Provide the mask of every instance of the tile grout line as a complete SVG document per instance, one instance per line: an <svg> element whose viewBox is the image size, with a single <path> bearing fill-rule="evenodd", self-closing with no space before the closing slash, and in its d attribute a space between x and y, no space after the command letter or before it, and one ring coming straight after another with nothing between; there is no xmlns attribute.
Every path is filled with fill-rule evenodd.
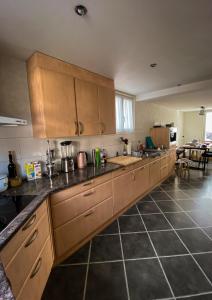
<svg viewBox="0 0 212 300"><path fill-rule="evenodd" d="M122 257L123 263L124 272L125 280L127 295L128 300L130 300L129 288L128 283L127 275L126 271L126 267L124 259L124 254L123 250L122 241L120 230L119 219L117 219L118 229L120 242L121 250Z"/></svg>
<svg viewBox="0 0 212 300"><path fill-rule="evenodd" d="M139 260L137 261L144 260L157 259L156 255L152 257L147 257L133 258L123 259L115 260L97 261L90 262L89 265L97 264L108 263L120 262L127 261L134 261ZM164 258L177 257L190 256L190 254L188 253L183 253L185 254L166 255L164 255L158 256L158 258ZM68 264L63 264L57 265L57 267L61 267L63 268L71 266L77 266L88 265L88 263L72 263ZM211 254L212 252L212 251L208 251L204 252L199 252L191 253L194 255L198 255ZM148 232L144 232L142 233L146 233Z"/></svg>
<svg viewBox="0 0 212 300"><path fill-rule="evenodd" d="M188 213L189 212L193 212L191 211L181 211L184 212L186 214L195 225L199 227L198 228L202 231L205 236L207 236L212 242L212 239L202 228ZM181 204L176 203L176 200L172 197L170 196L173 202L180 208L183 208L179 205ZM193 229L197 228L196 226L195 228ZM166 191L165 193L167 194Z"/></svg>
<svg viewBox="0 0 212 300"><path fill-rule="evenodd" d="M177 235L181 242L184 246L188 252L191 256L193 260L199 268L201 271L203 275L204 275L208 282L211 286L212 288L212 284L211 282L200 265L199 264L190 251L181 238L177 232L169 221L165 215L154 200L151 195L150 196L154 202L158 207L161 211L164 217L169 224L173 229L176 235Z"/></svg>
<svg viewBox="0 0 212 300"><path fill-rule="evenodd" d="M138 211L142 222L144 226L149 239L153 249L155 253L155 254L160 266L165 278L168 285L171 293L175 300L175 296L169 281L167 277L161 262L159 258L156 250L153 243L149 233L148 233L146 225L143 220L142 215L141 215L139 210L137 206L137 205L136 203L136 207Z"/></svg>
<svg viewBox="0 0 212 300"><path fill-rule="evenodd" d="M92 239L90 242L88 254L88 259L86 271L85 280L84 286L83 297L82 299L85 300L86 296L87 284L88 276L90 261L91 249L92 243Z"/></svg>
<svg viewBox="0 0 212 300"><path fill-rule="evenodd" d="M211 290L210 292L205 292L194 294L181 296L177 296L176 299L183 299L181 298L185 299L184 298L196 297L200 296L204 295L202 296L207 295L212 295L212 294Z"/></svg>

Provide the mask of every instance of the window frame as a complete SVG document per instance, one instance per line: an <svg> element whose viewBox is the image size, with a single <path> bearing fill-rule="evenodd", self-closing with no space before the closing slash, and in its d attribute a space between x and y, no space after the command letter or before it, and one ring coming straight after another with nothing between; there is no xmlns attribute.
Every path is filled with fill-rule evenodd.
<svg viewBox="0 0 212 300"><path fill-rule="evenodd" d="M120 130L117 129L117 125L116 128L116 132L117 134L122 133L131 133L135 131L135 104L136 96L123 92L116 90L115 93L115 108L116 106L116 96L118 96L122 98L122 108L123 106L123 99L126 98L132 102L132 107L133 123L133 128L131 129L127 128L129 129L124 129L122 125L122 129ZM116 121L117 123L117 119L116 117Z"/></svg>
<svg viewBox="0 0 212 300"><path fill-rule="evenodd" d="M205 115L205 119L204 134L204 141L207 142L212 142L212 139L209 140L209 138L207 141L206 136L206 130L207 116L208 113L212 114L212 110L207 110L209 111L206 111Z"/></svg>

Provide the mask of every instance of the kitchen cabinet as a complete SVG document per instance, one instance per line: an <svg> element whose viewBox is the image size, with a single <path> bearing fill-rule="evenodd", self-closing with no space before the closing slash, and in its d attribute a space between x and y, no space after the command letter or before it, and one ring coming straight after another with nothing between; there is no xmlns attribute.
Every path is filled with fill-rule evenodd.
<svg viewBox="0 0 212 300"><path fill-rule="evenodd" d="M32 268L30 274L29 274L25 283L20 293L17 298L17 300L28 300L26 299L35 300L40 300L51 270L53 263L53 254L51 248L51 243L50 238L48 238L40 254Z"/></svg>
<svg viewBox="0 0 212 300"><path fill-rule="evenodd" d="M33 74L34 79L29 76L29 81L31 101L31 107L33 127L33 132L34 136L42 138L62 137L78 135L78 131L76 109L74 87L74 78L69 75L41 68L37 68Z"/></svg>
<svg viewBox="0 0 212 300"><path fill-rule="evenodd" d="M98 92L98 88L95 84L81 80L77 79L75 79L76 102L79 128L79 135L96 135L100 134L100 123L99 115Z"/></svg>
<svg viewBox="0 0 212 300"><path fill-rule="evenodd" d="M150 164L149 174L150 178L150 187L152 187L156 185L160 182L160 178L161 174L160 173L161 165L161 161L162 160L158 159L156 160L151 163Z"/></svg>
<svg viewBox="0 0 212 300"><path fill-rule="evenodd" d="M39 53L34 53L27 63L28 80L30 99L33 130L33 136L41 138L66 137L68 136L85 135L83 136L115 133L115 100L114 81L98 74L88 71L74 65L69 64L55 58Z"/></svg>
<svg viewBox="0 0 212 300"><path fill-rule="evenodd" d="M112 183L113 182L109 181L108 182L97 186L97 187L88 190L73 197L69 198L62 202L56 205L51 205L53 227L56 228L84 212L101 202L108 198L112 197Z"/></svg>
<svg viewBox="0 0 212 300"><path fill-rule="evenodd" d="M5 273L9 280L11 285L12 291L17 300L25 300L27 299L40 300L44 288L53 265L54 257L53 248L50 231L51 233L49 218L47 203L48 199L47 198L44 202L31 217L18 231L15 235L3 249L0 254L1 261L5 269Z"/></svg>
<svg viewBox="0 0 212 300"><path fill-rule="evenodd" d="M141 196L142 195L149 189L150 185L150 180L149 173L150 171L149 164L146 165L138 168L133 171L134 176L133 180L134 179L132 183L133 199L135 199Z"/></svg>
<svg viewBox="0 0 212 300"><path fill-rule="evenodd" d="M126 173L115 178L114 178L113 182L113 186L114 206L114 214L116 214L119 212L132 202L133 198L132 187L132 183L134 179L134 175L133 172L128 172Z"/></svg>
<svg viewBox="0 0 212 300"><path fill-rule="evenodd" d="M115 113L115 91L112 89L100 86L98 86L98 99L99 107L100 127L100 133L103 134L115 134L116 132Z"/></svg>
<svg viewBox="0 0 212 300"><path fill-rule="evenodd" d="M58 259L63 256L78 244L83 241L86 237L90 235L102 225L112 218L113 214L113 202L112 198L110 198L105 200L91 209L87 211L63 225L59 227L54 230L54 237L55 241L56 253Z"/></svg>

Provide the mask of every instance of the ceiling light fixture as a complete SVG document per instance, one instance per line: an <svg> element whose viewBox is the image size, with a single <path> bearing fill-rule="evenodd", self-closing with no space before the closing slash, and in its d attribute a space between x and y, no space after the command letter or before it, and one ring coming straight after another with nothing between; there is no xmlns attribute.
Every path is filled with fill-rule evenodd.
<svg viewBox="0 0 212 300"><path fill-rule="evenodd" d="M87 13L87 8L85 6L81 5L77 5L76 7L75 5L75 10L76 14L78 14L80 16L85 16Z"/></svg>
<svg viewBox="0 0 212 300"><path fill-rule="evenodd" d="M203 106L200 107L199 115L204 116L205 114L205 107Z"/></svg>
<svg viewBox="0 0 212 300"><path fill-rule="evenodd" d="M151 63L150 66L152 68L156 67L157 65L157 63Z"/></svg>

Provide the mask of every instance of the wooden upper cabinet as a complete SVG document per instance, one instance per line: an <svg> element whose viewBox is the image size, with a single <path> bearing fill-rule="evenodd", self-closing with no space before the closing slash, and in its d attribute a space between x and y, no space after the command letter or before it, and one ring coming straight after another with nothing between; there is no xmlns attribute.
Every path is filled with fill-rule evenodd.
<svg viewBox="0 0 212 300"><path fill-rule="evenodd" d="M79 135L96 135L100 134L100 124L99 113L98 92L98 88L95 84L78 79L75 79L75 84L76 100L77 110L79 129Z"/></svg>
<svg viewBox="0 0 212 300"><path fill-rule="evenodd" d="M111 89L104 87L99 86L98 89L99 108L100 126L100 133L103 134L112 134L116 133L115 114L115 93L114 89Z"/></svg>
<svg viewBox="0 0 212 300"><path fill-rule="evenodd" d="M34 72L34 81L29 75L29 79L31 91L31 107L33 127L34 136L42 138L73 136L78 135L77 126L77 122L74 87L74 79L72 76L41 68L37 68Z"/></svg>
<svg viewBox="0 0 212 300"><path fill-rule="evenodd" d="M38 52L31 56L27 62L28 81L31 104L31 108L33 129L33 133L35 137L45 138L62 137L69 137L77 135L89 135L108 134L115 133L115 111L114 88L114 82L113 80L52 57Z"/></svg>

